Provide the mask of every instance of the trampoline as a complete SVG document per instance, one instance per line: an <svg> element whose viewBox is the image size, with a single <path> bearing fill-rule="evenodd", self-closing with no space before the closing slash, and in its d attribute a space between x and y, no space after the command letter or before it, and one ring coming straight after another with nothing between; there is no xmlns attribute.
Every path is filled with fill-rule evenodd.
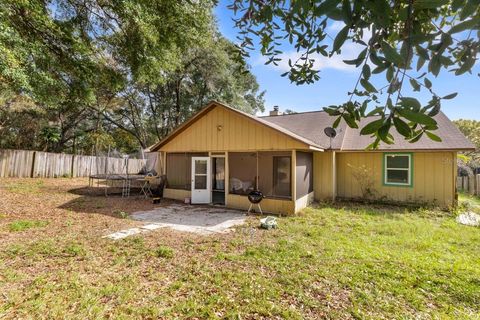
<svg viewBox="0 0 480 320"><path fill-rule="evenodd" d="M131 189L135 188L139 190L139 194L143 194L147 197L152 195L150 187L151 182L155 181L155 179L161 179L157 175L154 169L158 157L154 154L152 158L146 157L143 154L143 159L146 161L142 170L138 173L128 173L129 169L128 166L128 156L124 156L122 157L125 161L122 168L112 169L116 171L123 171L126 173L110 173L108 163L105 166L105 173L97 173L89 175L88 187L93 187L95 186L104 188L105 196L109 196L109 194L118 194L119 192L113 192L112 189L121 189L121 193L122 197L129 197ZM97 167L97 172L99 171Z"/></svg>

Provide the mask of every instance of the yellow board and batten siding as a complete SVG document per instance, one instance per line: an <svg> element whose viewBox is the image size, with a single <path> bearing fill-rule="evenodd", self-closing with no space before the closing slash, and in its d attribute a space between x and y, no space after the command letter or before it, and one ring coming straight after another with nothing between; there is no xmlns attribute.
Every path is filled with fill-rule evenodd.
<svg viewBox="0 0 480 320"><path fill-rule="evenodd" d="M168 152L196 152L219 151L254 151L308 149L309 146L267 126L256 122L241 114L229 110L222 107L217 106L186 128L174 138L161 147L161 151Z"/></svg>
<svg viewBox="0 0 480 320"><path fill-rule="evenodd" d="M362 198L362 193L358 182L353 175L354 169L364 165L370 172L374 182L374 198L387 201L433 204L444 207L448 207L454 205L455 186L456 152L413 152L413 184L411 187L403 186L394 186L384 185L383 180L383 152L341 152L336 154L337 160L336 168L337 176L337 196L340 198Z"/></svg>
<svg viewBox="0 0 480 320"><path fill-rule="evenodd" d="M313 181L314 187L314 196L315 200L319 201L326 200L332 200L334 195L333 170L333 152L329 151L330 152L314 152L313 159L313 171L314 177Z"/></svg>
<svg viewBox="0 0 480 320"><path fill-rule="evenodd" d="M218 105L190 125L160 148L161 153L176 152L226 152L226 173L228 178L228 152L257 151L277 151L303 150L310 149L308 145L261 123L256 122L246 116L219 106ZM292 200L274 199L264 199L261 205L264 212L291 214L296 211L294 198L295 190L292 186ZM228 207L246 210L250 204L246 196L233 195L226 193L226 203ZM173 199L182 200L190 196L190 191L165 188L164 197ZM294 181L295 173L294 158L292 158L292 181ZM227 190L229 181L225 181ZM292 155L296 154L292 151Z"/></svg>

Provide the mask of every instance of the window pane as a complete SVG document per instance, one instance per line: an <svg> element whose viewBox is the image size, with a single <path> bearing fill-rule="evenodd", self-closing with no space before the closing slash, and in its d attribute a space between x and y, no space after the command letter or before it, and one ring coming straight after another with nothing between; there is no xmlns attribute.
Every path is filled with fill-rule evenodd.
<svg viewBox="0 0 480 320"><path fill-rule="evenodd" d="M290 196L291 186L291 167L290 163L291 161L290 157L273 157L274 175L274 196Z"/></svg>
<svg viewBox="0 0 480 320"><path fill-rule="evenodd" d="M202 190L207 189L207 176L205 175L201 176L197 175L195 177L195 189Z"/></svg>
<svg viewBox="0 0 480 320"><path fill-rule="evenodd" d="M409 164L409 156L405 155L387 155L387 168L408 168Z"/></svg>
<svg viewBox="0 0 480 320"><path fill-rule="evenodd" d="M408 184L408 170L398 170L390 169L388 170L387 171L387 183L399 183Z"/></svg>
<svg viewBox="0 0 480 320"><path fill-rule="evenodd" d="M198 174L207 174L207 160L196 160L195 163L195 173Z"/></svg>

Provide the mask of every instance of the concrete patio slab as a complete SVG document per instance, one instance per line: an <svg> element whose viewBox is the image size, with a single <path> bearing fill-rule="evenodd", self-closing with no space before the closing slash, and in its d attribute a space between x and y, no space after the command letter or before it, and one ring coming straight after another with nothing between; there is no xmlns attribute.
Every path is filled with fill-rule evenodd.
<svg viewBox="0 0 480 320"><path fill-rule="evenodd" d="M208 235L218 233L226 233L232 230L233 227L244 224L246 219L246 215L240 211L219 207L214 207L190 205L174 203L147 211L136 212L130 215L131 219L149 223L138 228L123 230L103 237L116 240L121 239L131 235L152 231L161 228L170 228L174 230L185 232L191 232L203 235Z"/></svg>

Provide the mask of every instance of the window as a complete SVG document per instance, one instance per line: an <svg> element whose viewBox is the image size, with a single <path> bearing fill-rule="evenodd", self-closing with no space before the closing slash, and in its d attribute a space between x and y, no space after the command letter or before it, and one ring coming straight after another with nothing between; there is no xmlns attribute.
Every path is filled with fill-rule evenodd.
<svg viewBox="0 0 480 320"><path fill-rule="evenodd" d="M385 153L384 156L384 181L383 179L385 185L402 186L412 186L412 154L408 153Z"/></svg>

